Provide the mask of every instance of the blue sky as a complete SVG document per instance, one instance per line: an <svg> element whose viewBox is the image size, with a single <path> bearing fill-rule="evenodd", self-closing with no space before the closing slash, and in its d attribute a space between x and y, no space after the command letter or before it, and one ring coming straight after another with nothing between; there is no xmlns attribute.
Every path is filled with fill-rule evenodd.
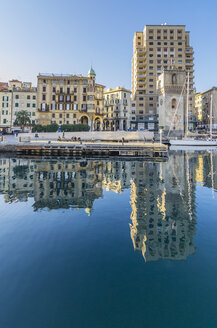
<svg viewBox="0 0 217 328"><path fill-rule="evenodd" d="M114 87L121 85L131 88L131 64L133 37L135 31L142 31L145 24L185 24L187 29L190 30L191 44L194 48L195 54L195 85L198 91L203 91L217 84L217 68L216 61L217 45L216 22L217 2L213 0L202 1L188 0L177 1L163 0L150 1L142 0L112 0L108 1L100 0L84 1L66 0L18 0L0 0L0 38L1 42L0 61L0 81L6 81L13 78L31 81L36 84L38 72L69 73L86 75L89 68L92 63L97 75L97 82L101 83L108 87Z"/></svg>

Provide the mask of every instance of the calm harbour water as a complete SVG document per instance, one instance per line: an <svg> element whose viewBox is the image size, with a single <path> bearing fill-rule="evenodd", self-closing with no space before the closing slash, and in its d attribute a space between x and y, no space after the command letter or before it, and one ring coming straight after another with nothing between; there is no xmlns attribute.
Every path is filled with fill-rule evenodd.
<svg viewBox="0 0 217 328"><path fill-rule="evenodd" d="M47 159L0 158L0 328L91 327L119 328L146 327L217 327L217 153L199 153L171 152L167 161L131 161Z"/></svg>

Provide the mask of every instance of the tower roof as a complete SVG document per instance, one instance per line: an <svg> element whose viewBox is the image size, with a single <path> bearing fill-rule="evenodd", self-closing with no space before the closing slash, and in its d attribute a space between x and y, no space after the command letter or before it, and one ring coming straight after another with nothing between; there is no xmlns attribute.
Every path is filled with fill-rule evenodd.
<svg viewBox="0 0 217 328"><path fill-rule="evenodd" d="M93 68L92 69L92 65L89 71L88 70L88 75L96 75L96 74Z"/></svg>

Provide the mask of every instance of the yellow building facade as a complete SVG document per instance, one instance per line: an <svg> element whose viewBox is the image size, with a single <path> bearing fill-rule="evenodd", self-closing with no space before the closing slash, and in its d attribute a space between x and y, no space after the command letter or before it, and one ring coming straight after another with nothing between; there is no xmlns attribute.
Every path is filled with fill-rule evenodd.
<svg viewBox="0 0 217 328"><path fill-rule="evenodd" d="M9 89L8 91L0 91L0 130L8 130L11 128L12 124L12 93Z"/></svg>
<svg viewBox="0 0 217 328"><path fill-rule="evenodd" d="M102 130L103 118L103 92L104 86L95 82L96 74L91 66L87 77L74 75L65 75L43 74L38 74L37 95L37 101L38 117L37 124L46 125L53 123L57 123L58 125L67 124L88 124L91 130Z"/></svg>

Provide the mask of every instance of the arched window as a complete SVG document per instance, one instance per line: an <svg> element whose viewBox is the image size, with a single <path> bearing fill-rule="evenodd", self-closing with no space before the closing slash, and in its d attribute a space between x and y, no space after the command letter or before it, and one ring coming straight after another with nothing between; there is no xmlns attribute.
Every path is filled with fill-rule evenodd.
<svg viewBox="0 0 217 328"><path fill-rule="evenodd" d="M176 74L172 74L172 84L177 84L177 75Z"/></svg>
<svg viewBox="0 0 217 328"><path fill-rule="evenodd" d="M176 107L176 99L173 98L172 101L172 109L175 109Z"/></svg>

